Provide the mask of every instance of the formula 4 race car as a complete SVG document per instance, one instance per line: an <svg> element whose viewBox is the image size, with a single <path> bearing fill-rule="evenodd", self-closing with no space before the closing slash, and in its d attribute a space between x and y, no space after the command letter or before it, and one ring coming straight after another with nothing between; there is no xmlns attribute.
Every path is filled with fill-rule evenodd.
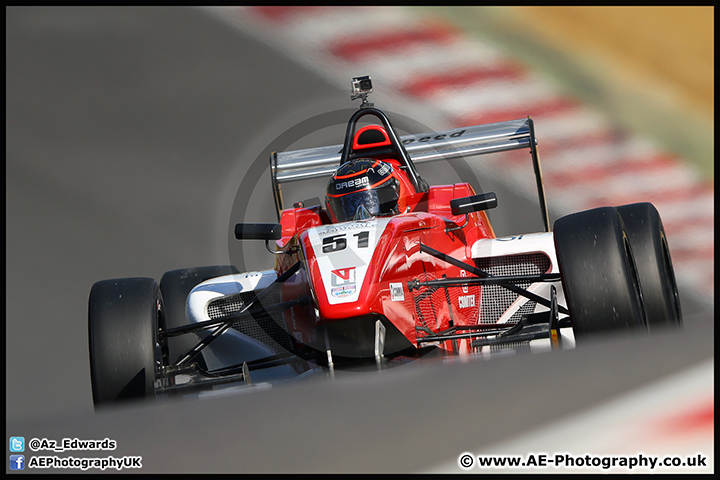
<svg viewBox="0 0 720 480"><path fill-rule="evenodd" d="M550 228L532 118L399 137L386 114L367 101L372 88L370 77L355 77L351 99L362 99L362 105L349 119L343 145L273 153L270 160L271 178L279 223L242 223L235 226L237 240L263 240L276 261L273 269L243 273L228 265L167 271L159 283L150 278L125 278L96 282L89 296L89 350L94 404L98 406L132 398L154 397L237 385L242 387L277 378L296 378L310 372L327 371L365 359L382 366L398 359L413 359L429 351L450 355L471 355L506 348L524 348L539 341L552 348L565 348L611 332L650 332L663 327L678 327L682 324L678 294L662 222L655 208L649 203L599 208L563 216ZM528 148L535 174L544 232L497 238L486 213L498 204L494 192L476 192L469 183L429 186L416 169L417 162L474 156ZM330 176L324 205L284 207L281 186L285 182ZM377 122L358 127L359 119L372 116Z"/></svg>

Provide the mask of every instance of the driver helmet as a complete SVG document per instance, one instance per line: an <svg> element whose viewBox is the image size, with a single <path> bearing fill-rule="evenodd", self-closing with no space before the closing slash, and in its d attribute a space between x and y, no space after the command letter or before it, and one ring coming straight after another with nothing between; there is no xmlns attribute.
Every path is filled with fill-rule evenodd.
<svg viewBox="0 0 720 480"><path fill-rule="evenodd" d="M347 162L340 166L328 182L326 197L326 203L331 219L335 223L372 217L398 214L398 201L400 194L399 183L393 173L393 167L389 164L380 160L365 158L358 158Z"/></svg>

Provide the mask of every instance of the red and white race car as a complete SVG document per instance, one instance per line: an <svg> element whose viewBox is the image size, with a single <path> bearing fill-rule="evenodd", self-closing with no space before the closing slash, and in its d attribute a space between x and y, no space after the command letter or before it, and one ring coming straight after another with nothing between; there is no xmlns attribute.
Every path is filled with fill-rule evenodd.
<svg viewBox="0 0 720 480"><path fill-rule="evenodd" d="M95 283L89 298L90 361L94 403L98 405L129 399L295 376L366 359L381 365L435 351L450 355L469 355L505 348L525 348L534 343L560 349L611 332L645 332L682 325L678 294L662 223L655 208L649 203L599 208L564 216L550 228L532 119L528 118L446 131L398 136L387 115L366 100L373 87L369 77L355 77L352 98L363 102L349 120L343 145L272 153L270 174L280 223L238 224L235 229L237 239L265 241L276 261L273 269L243 273L228 265L167 271L159 283L149 278L112 279ZM498 204L494 192L476 192L469 183L430 186L414 167L417 162L473 156L527 148L534 168L544 232L497 238L485 212ZM286 182L329 176L324 205L284 207L281 185Z"/></svg>

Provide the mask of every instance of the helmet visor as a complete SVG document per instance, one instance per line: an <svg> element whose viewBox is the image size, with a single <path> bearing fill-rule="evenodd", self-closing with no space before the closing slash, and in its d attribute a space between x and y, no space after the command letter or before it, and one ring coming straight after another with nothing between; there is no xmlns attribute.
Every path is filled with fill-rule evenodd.
<svg viewBox="0 0 720 480"><path fill-rule="evenodd" d="M391 215L397 213L398 192L395 185L394 179L381 187L357 192L337 197L328 197L327 201L331 211L335 216L334 222L342 222L354 219L358 209L362 204L372 217L377 216Z"/></svg>

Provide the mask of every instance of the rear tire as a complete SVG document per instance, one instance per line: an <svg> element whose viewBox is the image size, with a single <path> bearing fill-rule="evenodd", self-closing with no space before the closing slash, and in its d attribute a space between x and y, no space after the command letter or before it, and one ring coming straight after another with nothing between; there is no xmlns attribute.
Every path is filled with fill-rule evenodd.
<svg viewBox="0 0 720 480"><path fill-rule="evenodd" d="M662 222L656 208L650 203L637 203L618 207L617 208L623 220L633 253L639 277L648 320L648 327L650 331L670 327L682 327L682 318L678 292L673 268Z"/></svg>
<svg viewBox="0 0 720 480"><path fill-rule="evenodd" d="M149 278L126 278L101 281L94 284L90 292L88 316L89 352L93 400L96 407L133 399L154 398L154 381L163 356L162 348L159 342L158 329L163 322L163 311L162 298L157 282Z"/></svg>
<svg viewBox="0 0 720 480"><path fill-rule="evenodd" d="M239 273L235 266L224 266L208 266L193 268L180 269L166 272L161 279L160 284L165 310L165 324L168 329L189 324L186 313L186 299L192 288L206 280L220 276ZM168 359L170 364L176 363L179 359L199 342L200 338L192 333L166 338L168 349ZM205 363L201 354L194 359L205 369Z"/></svg>
<svg viewBox="0 0 720 480"><path fill-rule="evenodd" d="M609 333L643 331L648 330L642 295L629 241L619 212L613 207L604 207L573 214L558 219L554 225L554 238L562 281L575 337L579 341Z"/></svg>

